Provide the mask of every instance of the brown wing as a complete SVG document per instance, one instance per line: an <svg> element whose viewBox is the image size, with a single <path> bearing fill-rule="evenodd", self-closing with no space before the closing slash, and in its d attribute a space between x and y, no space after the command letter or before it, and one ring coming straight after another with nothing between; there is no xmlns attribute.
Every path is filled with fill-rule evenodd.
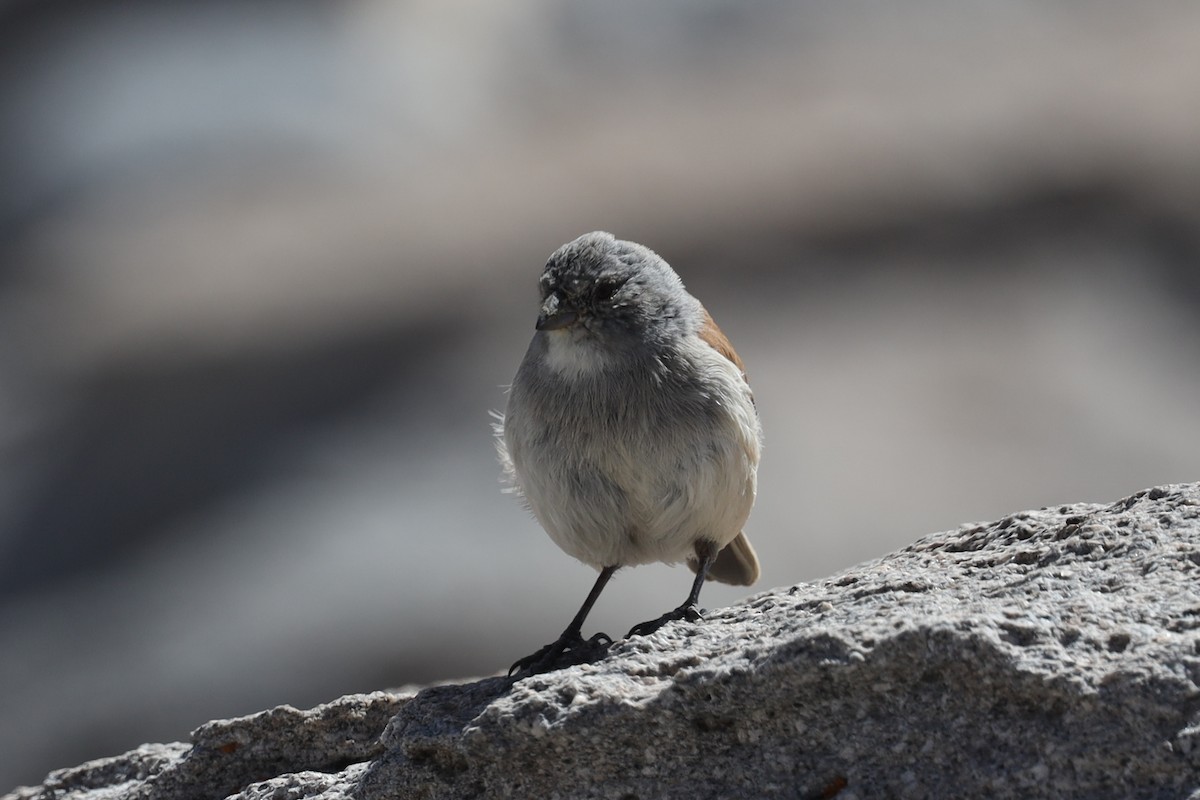
<svg viewBox="0 0 1200 800"><path fill-rule="evenodd" d="M703 316L704 322L699 333L700 338L738 367L738 368L746 378L745 368L743 363L730 342L717 325L707 310L703 310Z"/></svg>
<svg viewBox="0 0 1200 800"><path fill-rule="evenodd" d="M760 569L756 553L744 533L739 533L735 539L723 548L709 571L709 579L736 585L751 585L758 579ZM745 367L729 340L716 324L709 313L704 310L704 323L699 334L701 339L734 364L746 379ZM697 565L689 560L689 565L696 571Z"/></svg>

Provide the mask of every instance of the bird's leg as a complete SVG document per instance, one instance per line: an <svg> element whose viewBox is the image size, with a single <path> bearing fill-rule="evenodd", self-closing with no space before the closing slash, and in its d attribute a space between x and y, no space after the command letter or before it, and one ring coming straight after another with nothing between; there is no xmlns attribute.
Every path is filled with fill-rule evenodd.
<svg viewBox="0 0 1200 800"><path fill-rule="evenodd" d="M519 672L531 675L582 663L591 663L604 655L612 643L611 637L599 632L587 640L583 639L581 633L583 623L607 583L618 567L610 566L602 569L596 581L583 604L567 628L556 641L515 662L508 671L509 677Z"/></svg>
<svg viewBox="0 0 1200 800"><path fill-rule="evenodd" d="M696 543L695 548L699 561L696 575L689 594L683 604L655 619L635 625L629 632L626 637L650 635L669 622L685 619L692 622L702 620L702 611L698 606L699 596L709 570L716 559L719 549L714 542L702 540Z"/></svg>

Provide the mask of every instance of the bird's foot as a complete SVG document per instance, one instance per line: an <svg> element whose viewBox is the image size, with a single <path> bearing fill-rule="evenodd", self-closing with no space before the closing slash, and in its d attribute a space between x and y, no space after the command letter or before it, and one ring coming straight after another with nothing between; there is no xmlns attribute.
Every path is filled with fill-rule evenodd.
<svg viewBox="0 0 1200 800"><path fill-rule="evenodd" d="M515 662L508 671L508 677L518 675L525 677L580 664L592 663L604 657L613 643L612 639L604 633L597 633L585 641L578 632L571 635L565 633L558 640Z"/></svg>
<svg viewBox="0 0 1200 800"><path fill-rule="evenodd" d="M660 616L659 618L635 625L629 632L626 638L637 636L647 636L655 632L671 621L684 620L695 622L703 620L703 610L699 609L694 603L686 603L681 606Z"/></svg>

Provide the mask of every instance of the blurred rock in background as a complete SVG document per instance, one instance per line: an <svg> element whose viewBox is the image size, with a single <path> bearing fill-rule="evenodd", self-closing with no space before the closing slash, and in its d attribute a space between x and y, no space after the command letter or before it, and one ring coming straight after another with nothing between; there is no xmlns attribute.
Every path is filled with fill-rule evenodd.
<svg viewBox="0 0 1200 800"><path fill-rule="evenodd" d="M592 582L592 572L561 553L499 484L488 425L532 332L536 277L558 244L597 227L649 244L671 262L736 342L751 372L768 440L750 533L765 564L761 588L817 578L936 530L1033 506L1121 496L1147 486L1200 478L1200 136L1200 8L1188 3L1035 5L921 0L891 9L871 3L519 2L23 2L0 9L0 688L0 789L147 741L181 740L199 723L284 703L305 707L349 692L497 671L557 634ZM690 573L655 565L620 574L588 626L615 633L680 602ZM712 585L705 602L728 605L746 592Z"/></svg>

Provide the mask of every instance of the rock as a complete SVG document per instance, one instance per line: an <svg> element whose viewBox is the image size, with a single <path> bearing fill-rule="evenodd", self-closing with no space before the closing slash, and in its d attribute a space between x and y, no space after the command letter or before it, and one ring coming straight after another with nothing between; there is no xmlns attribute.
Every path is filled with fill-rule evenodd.
<svg viewBox="0 0 1200 800"><path fill-rule="evenodd" d="M52 774L42 786L18 789L3 800L267 798L659 797L975 797L1200 798L1200 483L1150 489L1109 505L1077 504L1023 513L926 537L901 551L816 583L769 591L693 623L672 624L653 636L622 642L601 662L517 681L497 677L417 691L350 696L306 712L284 707L241 719L211 722L193 733L191 744L154 745Z"/></svg>
<svg viewBox="0 0 1200 800"><path fill-rule="evenodd" d="M305 712L284 706L241 718L210 722L193 731L191 744L145 745L121 756L93 761L79 767L53 772L41 787L20 789L2 799L108 796L199 800L236 794L249 785L284 773L320 777L328 780L347 767L382 755L379 733L413 694L376 692L364 695L351 695Z"/></svg>

